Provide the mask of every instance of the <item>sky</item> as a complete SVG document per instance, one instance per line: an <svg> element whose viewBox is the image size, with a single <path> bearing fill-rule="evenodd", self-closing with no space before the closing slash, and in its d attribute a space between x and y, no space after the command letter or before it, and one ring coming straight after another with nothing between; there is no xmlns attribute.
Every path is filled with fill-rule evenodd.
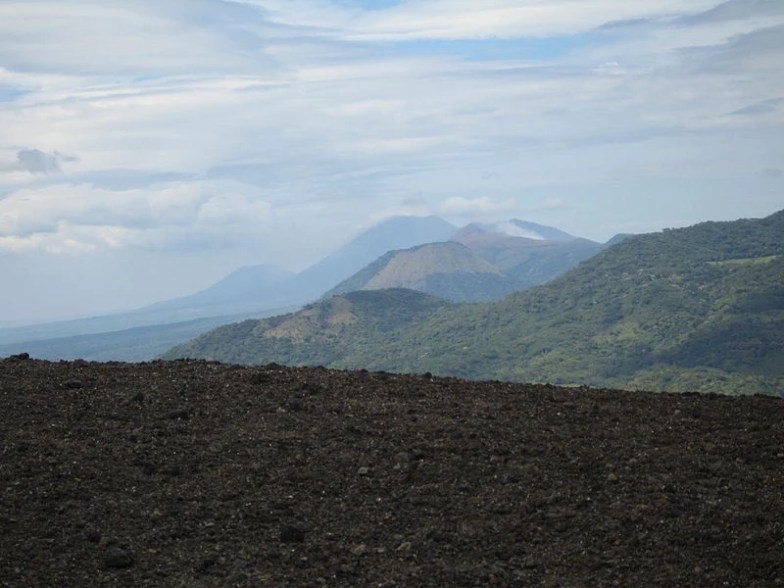
<svg viewBox="0 0 784 588"><path fill-rule="evenodd" d="M517 218L552 225L579 236L604 241L620 232L647 232L704 221L766 216L784 207L784 4L774 0L197 0L0 0L0 325L122 310L202 289L241 265L268 263L295 271L308 266L373 224L394 215L437 215L456 224Z"/></svg>

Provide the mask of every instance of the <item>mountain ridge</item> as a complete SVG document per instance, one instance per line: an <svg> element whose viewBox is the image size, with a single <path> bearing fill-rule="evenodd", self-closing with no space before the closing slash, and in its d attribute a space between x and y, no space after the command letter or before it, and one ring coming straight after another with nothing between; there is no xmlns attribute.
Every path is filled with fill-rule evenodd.
<svg viewBox="0 0 784 588"><path fill-rule="evenodd" d="M327 366L364 367L363 360L376 369L423 371L470 378L600 385L635 388L778 393L784 385L784 377L775 368L784 364L784 241L784 211L762 219L697 224L692 227L630 237L596 255L554 281L489 304L449 306L435 309L424 319L396 325L395 340L367 337L363 341L366 349L351 348ZM197 346L175 348L167 356L211 357L217 349L205 336ZM753 319L756 329L734 330ZM772 258L765 263L736 261ZM245 361L254 355L246 348ZM220 359L233 362L231 355Z"/></svg>
<svg viewBox="0 0 784 588"><path fill-rule="evenodd" d="M392 288L407 288L421 291L453 301L486 301L500 298L518 288L517 282L506 276L497 268L477 255L469 248L458 242L451 241L439 243L430 243L403 250L389 252L323 295L322 299L356 290L374 290Z"/></svg>
<svg viewBox="0 0 784 588"><path fill-rule="evenodd" d="M174 325L203 319L202 324L214 324L214 319L224 317L229 323L235 315L267 315L272 311L297 307L316 299L327 289L360 269L386 250L402 245L409 246L448 238L458 228L437 217L393 217L377 224L359 234L342 247L312 266L295 275L267 266L243 266L231 272L210 286L198 292L151 304L134 310L97 316L11 327L0 329L0 346L12 353L25 352L25 347L45 350L47 358L72 357L71 342L78 341L84 358L105 358L106 348L121 349L126 345L130 330L145 327L152 328L136 332L154 333L159 326L161 332L188 332ZM131 355L121 354L111 359L142 359L135 352ZM150 340L151 349L156 343Z"/></svg>

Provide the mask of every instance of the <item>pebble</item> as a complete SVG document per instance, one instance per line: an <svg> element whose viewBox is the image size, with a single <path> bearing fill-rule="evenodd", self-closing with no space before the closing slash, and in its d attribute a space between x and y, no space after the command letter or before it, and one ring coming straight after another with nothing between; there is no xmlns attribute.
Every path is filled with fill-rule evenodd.
<svg viewBox="0 0 784 588"><path fill-rule="evenodd" d="M103 554L103 564L105 568L112 569L121 569L130 567L134 564L134 560L130 552L120 547L111 547Z"/></svg>
<svg viewBox="0 0 784 588"><path fill-rule="evenodd" d="M74 378L65 381L64 384L65 388L70 389L80 389L84 387L84 383L81 380Z"/></svg>
<svg viewBox="0 0 784 588"><path fill-rule="evenodd" d="M166 414L166 418L173 420L187 420L190 415L189 410L184 408L176 409L171 411Z"/></svg>
<svg viewBox="0 0 784 588"><path fill-rule="evenodd" d="M305 541L306 531L303 527L294 525L288 525L281 530L279 538L282 543L302 543Z"/></svg>

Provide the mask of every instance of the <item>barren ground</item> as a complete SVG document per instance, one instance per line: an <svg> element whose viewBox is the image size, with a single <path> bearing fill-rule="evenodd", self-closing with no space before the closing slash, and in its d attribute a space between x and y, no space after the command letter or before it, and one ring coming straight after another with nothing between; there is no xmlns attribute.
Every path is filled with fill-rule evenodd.
<svg viewBox="0 0 784 588"><path fill-rule="evenodd" d="M52 363L20 359L0 360L0 586L216 586L633 586L784 587L784 400L774 398L677 395L472 382L429 377L282 367L243 367L191 361L140 364Z"/></svg>

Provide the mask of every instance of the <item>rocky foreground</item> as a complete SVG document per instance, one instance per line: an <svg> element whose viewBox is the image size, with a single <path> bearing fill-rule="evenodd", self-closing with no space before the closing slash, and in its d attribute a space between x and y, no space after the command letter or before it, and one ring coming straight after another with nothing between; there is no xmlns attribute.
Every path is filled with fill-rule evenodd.
<svg viewBox="0 0 784 588"><path fill-rule="evenodd" d="M0 586L54 586L636 586L784 586L784 399L660 394L471 382L429 377L282 367L244 367L189 361L140 364L48 363L18 357L0 362Z"/></svg>

